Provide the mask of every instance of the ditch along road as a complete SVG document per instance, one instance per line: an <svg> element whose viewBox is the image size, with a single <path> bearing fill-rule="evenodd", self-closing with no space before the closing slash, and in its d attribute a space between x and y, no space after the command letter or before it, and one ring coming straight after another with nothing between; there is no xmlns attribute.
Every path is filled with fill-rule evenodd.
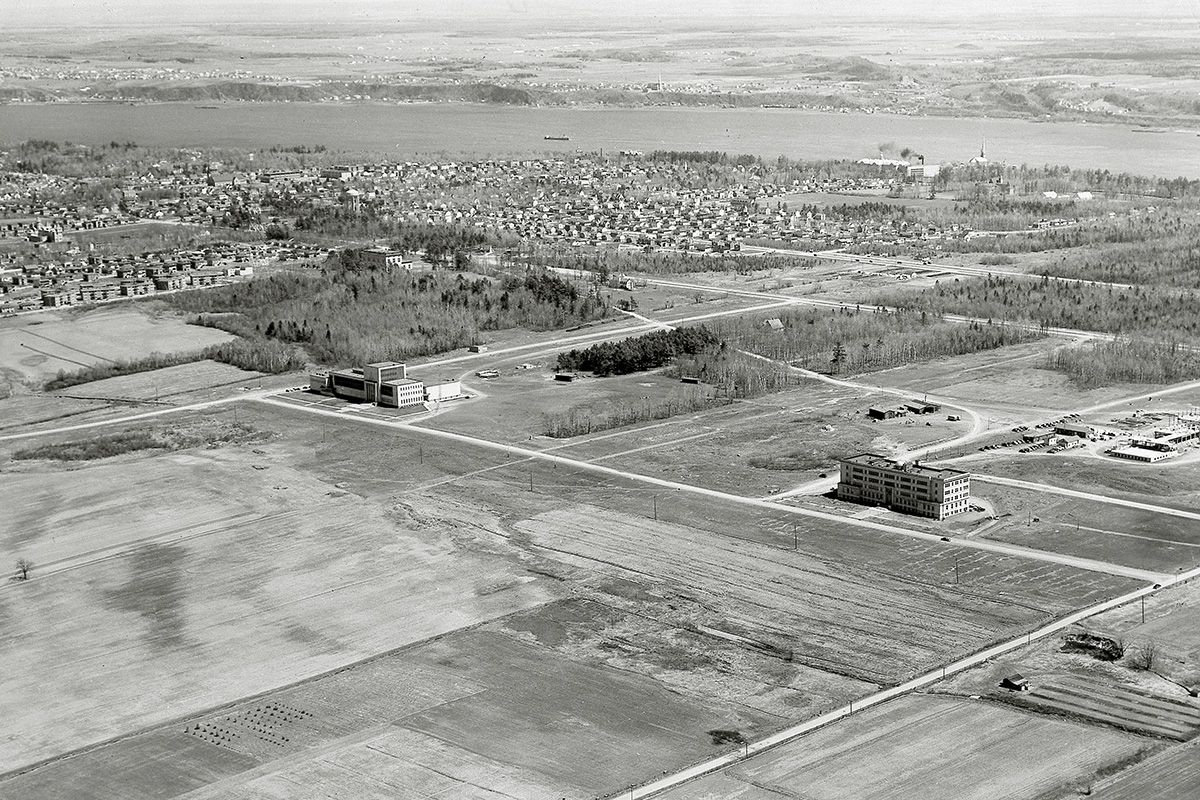
<svg viewBox="0 0 1200 800"><path fill-rule="evenodd" d="M858 519L758 498L739 495L606 466L594 462L448 431L422 427L406 420L396 421L348 414L323 407L300 404L276 397L255 396L251 399L257 402L355 423L379 426L427 438L444 440L554 464L619 479L786 515L804 517L932 542L940 542L948 547L960 547L1071 567L1153 583L1160 582L1168 577L1164 574L1091 559L1046 552L999 542L954 538L947 542L939 535L862 519Z"/></svg>

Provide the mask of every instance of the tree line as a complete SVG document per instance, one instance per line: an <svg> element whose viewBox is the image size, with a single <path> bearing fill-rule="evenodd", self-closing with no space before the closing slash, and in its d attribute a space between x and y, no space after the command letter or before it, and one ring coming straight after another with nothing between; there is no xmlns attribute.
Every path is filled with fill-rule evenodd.
<svg viewBox="0 0 1200 800"><path fill-rule="evenodd" d="M835 373L861 373L1032 341L1041 337L1039 333L1004 324L961 324L948 322L926 311L890 310L871 307L863 309L799 309L783 311L771 318L757 317L725 318L710 323L715 333L733 347L750 351L771 359L818 371ZM766 325L766 319L779 320L776 326Z"/></svg>
<svg viewBox="0 0 1200 800"><path fill-rule="evenodd" d="M870 302L935 316L952 313L993 320L1035 324L1043 328L1058 327L1131 335L1142 334L1150 338L1176 337L1188 341L1200 341L1200 316L1195 313L1200 296L1196 291L1150 286L1133 286L1127 289L1101 285L1033 278L991 275L986 277L937 282L927 289L893 289L875 294Z"/></svg>
<svg viewBox="0 0 1200 800"><path fill-rule="evenodd" d="M1062 347L1047 355L1043 367L1065 373L1079 388L1088 389L1120 383L1171 384L1200 378L1200 353L1175 341L1152 341L1137 337L1119 337L1110 341L1094 342L1085 347Z"/></svg>
<svg viewBox="0 0 1200 800"><path fill-rule="evenodd" d="M681 355L694 355L718 346L720 342L714 334L703 326L696 326L657 331L616 342L602 342L581 350L574 349L558 355L556 368L560 371L589 371L598 376L617 375L647 370L665 366Z"/></svg>

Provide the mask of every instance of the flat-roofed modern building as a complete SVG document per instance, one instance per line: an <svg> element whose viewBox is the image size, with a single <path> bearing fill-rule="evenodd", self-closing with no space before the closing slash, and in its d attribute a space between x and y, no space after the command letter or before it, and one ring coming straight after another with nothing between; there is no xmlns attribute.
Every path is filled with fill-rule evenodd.
<svg viewBox="0 0 1200 800"><path fill-rule="evenodd" d="M881 505L897 511L941 520L968 509L970 493L970 473L949 469L940 469L897 461L878 454L864 453L840 460L840 478L837 490L837 499L872 505Z"/></svg>
<svg viewBox="0 0 1200 800"><path fill-rule="evenodd" d="M425 404L427 408L433 408L431 404L463 397L460 381L447 381L426 386L422 381L408 378L406 364L388 361L369 364L360 369L322 370L309 373L309 389L315 392L328 392L337 397L371 403L386 407L403 408Z"/></svg>

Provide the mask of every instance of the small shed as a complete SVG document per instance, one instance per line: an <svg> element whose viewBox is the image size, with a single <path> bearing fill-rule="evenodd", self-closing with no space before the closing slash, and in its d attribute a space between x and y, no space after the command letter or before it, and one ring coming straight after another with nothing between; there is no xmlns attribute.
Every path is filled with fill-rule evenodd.
<svg viewBox="0 0 1200 800"><path fill-rule="evenodd" d="M576 374L572 373L557 373L553 376L555 381L566 382L572 382L577 378Z"/></svg>
<svg viewBox="0 0 1200 800"><path fill-rule="evenodd" d="M896 409L886 408L870 407L867 412L869 417L873 419L883 420L892 419L904 413Z"/></svg>
<svg viewBox="0 0 1200 800"><path fill-rule="evenodd" d="M1001 687L1012 691L1029 691L1029 680L1019 673L1014 673L1005 677L1001 682Z"/></svg>
<svg viewBox="0 0 1200 800"><path fill-rule="evenodd" d="M480 353L487 352L488 348L487 345L481 344L476 344L468 347L468 352L475 353Z"/></svg>
<svg viewBox="0 0 1200 800"><path fill-rule="evenodd" d="M779 318L768 318L762 325L770 330L779 331L783 330L784 326L782 322Z"/></svg>

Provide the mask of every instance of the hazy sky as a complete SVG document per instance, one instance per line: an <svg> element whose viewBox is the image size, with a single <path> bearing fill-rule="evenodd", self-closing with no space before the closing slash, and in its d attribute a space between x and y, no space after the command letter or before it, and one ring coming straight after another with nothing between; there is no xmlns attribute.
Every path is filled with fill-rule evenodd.
<svg viewBox="0 0 1200 800"><path fill-rule="evenodd" d="M1091 16L1117 14L1152 22L1157 17L1183 17L1200 21L1200 0L468 0L0 0L0 25L21 26L132 25L217 22L398 21L417 19L527 16L542 18L614 17L649 16L653 17L786 16L802 17L848 15L892 21L944 20L952 18L1027 15L1032 23L1040 16Z"/></svg>

